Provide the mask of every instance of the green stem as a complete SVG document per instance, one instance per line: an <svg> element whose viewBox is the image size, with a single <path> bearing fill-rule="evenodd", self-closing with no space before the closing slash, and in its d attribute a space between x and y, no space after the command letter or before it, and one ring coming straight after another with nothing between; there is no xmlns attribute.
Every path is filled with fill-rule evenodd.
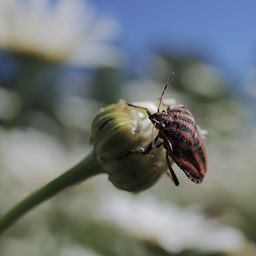
<svg viewBox="0 0 256 256"><path fill-rule="evenodd" d="M93 150L89 155L76 165L61 175L42 187L37 190L33 192L17 204L6 213L0 220L0 234L10 227L10 226L27 212L44 201L52 197L63 190L86 179L91 177L102 172L100 167L96 159Z"/></svg>

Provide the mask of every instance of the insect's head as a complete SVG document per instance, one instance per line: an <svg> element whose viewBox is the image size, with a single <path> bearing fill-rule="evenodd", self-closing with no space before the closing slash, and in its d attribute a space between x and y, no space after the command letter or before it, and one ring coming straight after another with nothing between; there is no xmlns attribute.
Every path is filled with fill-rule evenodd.
<svg viewBox="0 0 256 256"><path fill-rule="evenodd" d="M164 111L162 112L157 112L149 116L149 118L153 124L155 128L159 130L164 128L169 124L171 120L170 121L171 116L167 113Z"/></svg>

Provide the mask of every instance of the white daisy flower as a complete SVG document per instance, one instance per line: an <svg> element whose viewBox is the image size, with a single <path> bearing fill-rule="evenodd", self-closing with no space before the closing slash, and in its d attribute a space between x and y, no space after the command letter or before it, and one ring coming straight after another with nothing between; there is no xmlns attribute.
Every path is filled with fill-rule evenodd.
<svg viewBox="0 0 256 256"><path fill-rule="evenodd" d="M18 0L0 0L0 48L2 48L17 52L31 54L55 61L68 61L73 64L78 65L101 65L115 63L118 58L116 49L110 44L117 31L117 24L113 19L106 17L97 17L95 12L91 5L87 2L82 0L64 0L53 2L49 0L39 0L35 1L31 0L22 1Z"/></svg>

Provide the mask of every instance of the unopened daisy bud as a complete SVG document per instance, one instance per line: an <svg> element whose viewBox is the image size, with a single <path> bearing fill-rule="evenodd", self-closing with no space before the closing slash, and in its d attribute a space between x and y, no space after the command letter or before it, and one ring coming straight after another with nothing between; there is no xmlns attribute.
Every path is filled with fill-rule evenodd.
<svg viewBox="0 0 256 256"><path fill-rule="evenodd" d="M117 188L134 192L140 191L146 189L155 183L159 178L167 169L165 158L165 151L163 147L153 150L148 155L130 153L135 150L142 150L147 147L152 140L152 125L145 110L140 109L129 106L121 100L119 103L107 106L99 111L96 115L92 123L91 130L91 142L94 147L94 152L98 162L104 172L109 175L109 179Z"/></svg>
<svg viewBox="0 0 256 256"><path fill-rule="evenodd" d="M119 103L108 106L100 110L96 115L92 123L91 130L91 141L93 148L89 154L77 164L53 180L30 194L18 203L0 218L0 234L8 228L26 213L39 204L67 188L98 174L103 173L107 173L110 180L117 188L133 192L141 191L153 185L167 169L165 158L165 149L161 147L151 150L148 154L143 154L145 148L152 142L153 136L152 132L154 127L149 119L146 109L140 109L135 107L129 106L121 100ZM152 110L150 106L146 105L147 109Z"/></svg>

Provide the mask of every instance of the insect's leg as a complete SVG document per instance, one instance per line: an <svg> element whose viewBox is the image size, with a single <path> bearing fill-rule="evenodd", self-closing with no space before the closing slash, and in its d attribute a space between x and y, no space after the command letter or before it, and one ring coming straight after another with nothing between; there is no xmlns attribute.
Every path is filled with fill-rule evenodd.
<svg viewBox="0 0 256 256"><path fill-rule="evenodd" d="M130 151L125 154L118 159L120 160L125 157L131 154L144 155L149 154L152 149L155 148L155 145L159 137L158 135L157 135L146 148L140 148L133 150ZM158 144L157 147L161 146L162 144L162 142L159 146Z"/></svg>
<svg viewBox="0 0 256 256"><path fill-rule="evenodd" d="M167 111L171 108L169 104L162 102L161 105L165 106L167 109Z"/></svg>
<svg viewBox="0 0 256 256"><path fill-rule="evenodd" d="M132 107L142 109L146 111L149 117L151 115L150 111L146 108L141 106L134 105L129 103L126 103L127 105Z"/></svg>
<svg viewBox="0 0 256 256"><path fill-rule="evenodd" d="M167 112L173 108L169 105L167 105Z"/></svg>
<svg viewBox="0 0 256 256"><path fill-rule="evenodd" d="M159 143L152 148L158 148L163 145L163 142L161 142Z"/></svg>
<svg viewBox="0 0 256 256"><path fill-rule="evenodd" d="M167 112L173 108L173 106L172 108L169 104L162 102L161 105L162 105L167 108L166 109Z"/></svg>
<svg viewBox="0 0 256 256"><path fill-rule="evenodd" d="M170 158L168 157L173 155L173 149L171 144L169 140L168 142L168 138L165 137L164 143L165 141L166 155L166 160L169 170L167 171L167 175L172 179L176 186L180 185L179 184L179 182L176 176L176 175L173 170L169 159Z"/></svg>
<svg viewBox="0 0 256 256"><path fill-rule="evenodd" d="M156 147L156 144L157 141L159 137L159 135L157 135L151 142L144 151L143 154L146 155L144 154L149 154L152 149ZM157 147L159 147L163 144L162 143L159 145L157 145Z"/></svg>
<svg viewBox="0 0 256 256"><path fill-rule="evenodd" d="M179 182L176 175L173 170L169 159L169 155L167 151L166 152L166 159L169 170L167 171L167 175L171 178L175 185L178 186L179 184Z"/></svg>

